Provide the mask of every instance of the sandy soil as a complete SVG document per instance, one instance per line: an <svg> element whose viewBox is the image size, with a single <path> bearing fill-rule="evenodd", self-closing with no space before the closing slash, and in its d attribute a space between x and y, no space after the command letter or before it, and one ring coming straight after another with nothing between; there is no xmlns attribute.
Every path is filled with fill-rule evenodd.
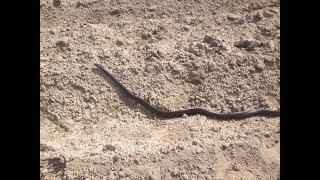
<svg viewBox="0 0 320 180"><path fill-rule="evenodd" d="M221 121L217 119L210 119L200 115L166 120L156 118L142 107L126 99L110 81L105 80L93 64L97 62L107 69L128 88L154 105L169 110L177 110L195 107L201 107L223 112L233 112L261 108L276 109L280 108L280 59L279 55L280 35L280 19L279 2L272 0L223 0L219 1L201 0L130 1L126 0L41 0L41 43L41 136L40 159L42 179L244 179L277 179L280 163L280 118L253 117L240 121Z"/></svg>

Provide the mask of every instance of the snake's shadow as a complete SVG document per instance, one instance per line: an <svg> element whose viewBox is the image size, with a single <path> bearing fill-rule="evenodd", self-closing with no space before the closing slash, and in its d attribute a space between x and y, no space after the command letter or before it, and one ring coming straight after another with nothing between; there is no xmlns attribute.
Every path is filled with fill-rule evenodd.
<svg viewBox="0 0 320 180"><path fill-rule="evenodd" d="M115 89L118 96L125 104L125 105L130 107L136 110L138 110L143 114L147 116L147 118L152 119L157 119L164 120L164 118L158 117L157 117L152 113L144 107L141 105L135 102L131 99L124 93L122 93L121 89L117 86L113 80L112 80L106 75L97 68L92 68L92 72L97 75L102 77L105 81L109 83L112 88Z"/></svg>

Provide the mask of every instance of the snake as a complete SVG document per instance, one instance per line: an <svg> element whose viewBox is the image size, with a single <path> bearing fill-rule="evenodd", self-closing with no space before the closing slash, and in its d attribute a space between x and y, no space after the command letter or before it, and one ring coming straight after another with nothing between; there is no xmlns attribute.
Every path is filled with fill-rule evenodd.
<svg viewBox="0 0 320 180"><path fill-rule="evenodd" d="M271 117L279 117L280 115L280 110L281 109L272 111L274 110L261 109L246 111L239 112L229 113L214 112L207 109L201 108L196 108L181 110L173 111L163 110L157 107L153 106L148 102L140 97L135 93L130 91L111 74L100 65L96 63L94 63L95 66L113 81L122 92L129 98L135 102L140 104L150 111L156 116L161 118L168 119L184 117L185 115L189 116L198 115L203 115L210 118L213 118L225 120L232 120L243 119L255 116Z"/></svg>

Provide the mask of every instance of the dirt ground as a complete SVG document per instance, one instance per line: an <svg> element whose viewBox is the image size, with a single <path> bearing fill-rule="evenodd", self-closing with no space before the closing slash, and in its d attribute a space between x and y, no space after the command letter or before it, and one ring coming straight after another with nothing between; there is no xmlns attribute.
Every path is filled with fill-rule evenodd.
<svg viewBox="0 0 320 180"><path fill-rule="evenodd" d="M41 82L40 163L42 179L144 179L277 179L280 167L280 118L253 117L242 120L223 121L199 115L166 120L159 119L142 107L126 98L111 82L104 78L93 64L101 64L129 89L155 106L169 110L179 110L196 107L206 108L220 112L233 112L263 108L275 110L280 108L280 5L278 0L166 0L162 1L150 0L41 0L40 9L40 36Z"/></svg>

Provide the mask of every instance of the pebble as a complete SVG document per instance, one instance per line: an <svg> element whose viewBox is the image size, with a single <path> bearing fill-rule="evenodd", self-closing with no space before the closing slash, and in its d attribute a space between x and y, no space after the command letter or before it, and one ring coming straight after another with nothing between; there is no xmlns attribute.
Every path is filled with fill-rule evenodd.
<svg viewBox="0 0 320 180"><path fill-rule="evenodd" d="M112 170L109 175L109 178L107 179L113 179L111 180L116 179L117 179L117 176L116 175Z"/></svg>
<svg viewBox="0 0 320 180"><path fill-rule="evenodd" d="M220 132L222 128L219 126L215 126L210 129L214 132Z"/></svg>
<svg viewBox="0 0 320 180"><path fill-rule="evenodd" d="M104 146L103 151L115 151L116 149L113 145L109 144L108 144Z"/></svg>
<svg viewBox="0 0 320 180"><path fill-rule="evenodd" d="M120 178L123 178L127 175L123 172L125 171L120 171L119 170L118 175Z"/></svg>
<svg viewBox="0 0 320 180"><path fill-rule="evenodd" d="M57 8L60 7L61 3L61 0L53 0L53 6Z"/></svg>
<svg viewBox="0 0 320 180"><path fill-rule="evenodd" d="M197 42L196 47L198 47L198 49L204 50L205 48L204 44L202 43L198 43Z"/></svg>
<svg viewBox="0 0 320 180"><path fill-rule="evenodd" d="M122 55L122 54L118 49L116 52L115 50L114 56L117 57L121 57Z"/></svg>
<svg viewBox="0 0 320 180"><path fill-rule="evenodd" d="M55 35L55 31L54 30L50 30L49 33L53 35Z"/></svg>
<svg viewBox="0 0 320 180"><path fill-rule="evenodd" d="M183 173L182 178L184 180L188 180L189 179L188 175L184 174Z"/></svg>
<svg viewBox="0 0 320 180"><path fill-rule="evenodd" d="M264 137L269 138L271 137L270 132L264 132L263 135Z"/></svg>
<svg viewBox="0 0 320 180"><path fill-rule="evenodd" d="M201 147L197 146L196 149L196 154L200 154L204 151L203 150Z"/></svg>
<svg viewBox="0 0 320 180"><path fill-rule="evenodd" d="M115 9L111 11L108 13L111 15L119 15L121 13L119 9Z"/></svg>
<svg viewBox="0 0 320 180"><path fill-rule="evenodd" d="M140 162L136 159L134 159L133 162L138 165L139 163Z"/></svg>
<svg viewBox="0 0 320 180"><path fill-rule="evenodd" d="M271 50L273 50L271 51L275 50L275 45L274 41L268 41L267 43L267 47Z"/></svg>
<svg viewBox="0 0 320 180"><path fill-rule="evenodd" d="M227 149L227 145L226 144L222 144L221 147L222 150L226 150Z"/></svg>
<svg viewBox="0 0 320 180"><path fill-rule="evenodd" d="M60 40L56 42L56 47L57 45L60 49L61 48L69 46L69 43L62 40Z"/></svg>
<svg viewBox="0 0 320 180"><path fill-rule="evenodd" d="M183 150L184 148L184 146L180 144L177 146L178 149Z"/></svg>
<svg viewBox="0 0 320 180"><path fill-rule="evenodd" d="M152 175L148 175L147 179L150 180L156 180L157 179L156 176L151 174Z"/></svg>
<svg viewBox="0 0 320 180"><path fill-rule="evenodd" d="M206 168L200 165L197 166L197 167L200 173L202 174L206 172Z"/></svg>
<svg viewBox="0 0 320 180"><path fill-rule="evenodd" d="M269 12L271 11L266 10L262 12L262 15L267 18L272 18L274 16L273 13Z"/></svg>
<svg viewBox="0 0 320 180"><path fill-rule="evenodd" d="M150 38L151 38L151 33L143 33L141 36L142 39L146 40Z"/></svg>
<svg viewBox="0 0 320 180"><path fill-rule="evenodd" d="M160 148L160 152L163 154L167 154L171 151L167 148Z"/></svg>
<svg viewBox="0 0 320 180"><path fill-rule="evenodd" d="M115 156L111 159L113 159L113 163L114 163L118 162L119 158L118 156Z"/></svg>
<svg viewBox="0 0 320 180"><path fill-rule="evenodd" d="M236 20L240 18L240 16L233 14L229 14L227 17L228 19L233 21Z"/></svg>
<svg viewBox="0 0 320 180"><path fill-rule="evenodd" d="M52 146L45 144L40 144L40 151L54 151L54 148Z"/></svg>
<svg viewBox="0 0 320 180"><path fill-rule="evenodd" d="M219 40L211 36L206 34L204 37L202 42L206 43L211 44L211 45L216 47L219 46Z"/></svg>
<svg viewBox="0 0 320 180"><path fill-rule="evenodd" d="M259 21L263 19L263 16L261 12L258 12L254 15L253 20L255 21Z"/></svg>
<svg viewBox="0 0 320 180"><path fill-rule="evenodd" d="M262 60L258 60L256 66L255 66L259 71L263 71L265 69L265 65L263 61Z"/></svg>
<svg viewBox="0 0 320 180"><path fill-rule="evenodd" d="M115 42L117 46L119 46L123 45L123 42L120 40L116 40L116 42Z"/></svg>
<svg viewBox="0 0 320 180"><path fill-rule="evenodd" d="M182 26L181 29L183 31L190 31L189 27L187 26Z"/></svg>
<svg viewBox="0 0 320 180"><path fill-rule="evenodd" d="M232 165L232 169L235 171L240 171L240 167L239 164L235 163Z"/></svg>
<svg viewBox="0 0 320 180"><path fill-rule="evenodd" d="M156 6L152 6L147 9L152 12L156 10L158 8Z"/></svg>
<svg viewBox="0 0 320 180"><path fill-rule="evenodd" d="M171 174L173 177L177 177L180 176L180 172L178 168L174 168L171 172Z"/></svg>
<svg viewBox="0 0 320 180"><path fill-rule="evenodd" d="M251 46L253 46L254 42L253 40L241 40L237 41L234 45L235 47L240 48L247 48Z"/></svg>
<svg viewBox="0 0 320 180"><path fill-rule="evenodd" d="M192 143L192 145L196 145L199 144L197 141L193 140Z"/></svg>

